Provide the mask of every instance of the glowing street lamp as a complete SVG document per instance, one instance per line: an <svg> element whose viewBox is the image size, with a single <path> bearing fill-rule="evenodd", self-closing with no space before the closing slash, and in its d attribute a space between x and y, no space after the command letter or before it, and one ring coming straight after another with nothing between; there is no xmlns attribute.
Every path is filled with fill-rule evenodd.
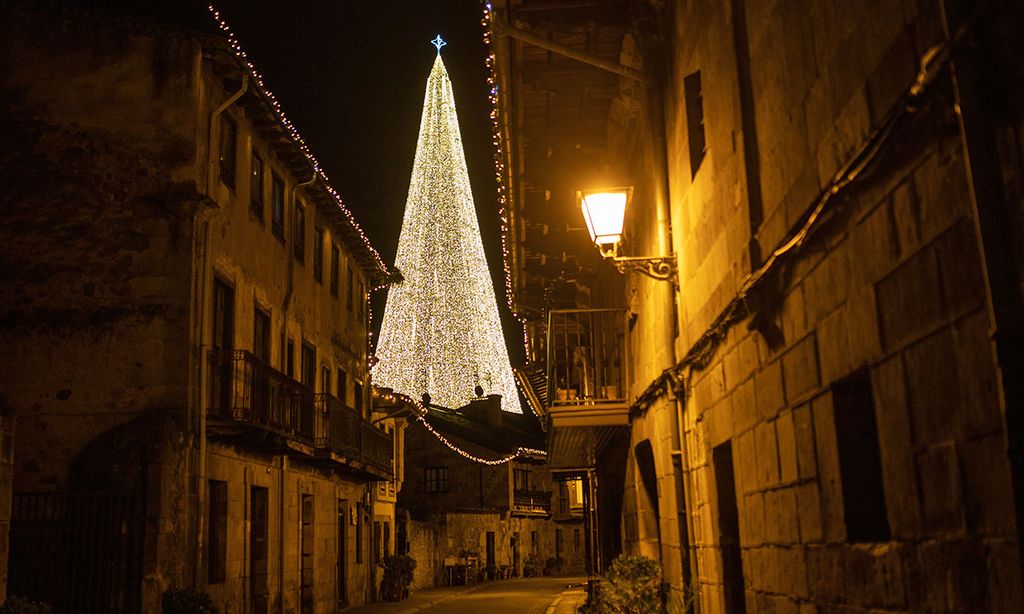
<svg viewBox="0 0 1024 614"><path fill-rule="evenodd" d="M625 212L632 199L632 186L608 189L578 191L577 196L583 216L592 240L604 258L611 261L621 273L625 273L628 268L657 280L677 282L675 258L671 256L655 257L627 257L618 255L618 249L622 239Z"/></svg>
<svg viewBox="0 0 1024 614"><path fill-rule="evenodd" d="M615 254L623 232L624 216L627 203L630 199L632 188L620 188L606 191L580 192L580 206L591 238L601 251L603 255L610 253Z"/></svg>

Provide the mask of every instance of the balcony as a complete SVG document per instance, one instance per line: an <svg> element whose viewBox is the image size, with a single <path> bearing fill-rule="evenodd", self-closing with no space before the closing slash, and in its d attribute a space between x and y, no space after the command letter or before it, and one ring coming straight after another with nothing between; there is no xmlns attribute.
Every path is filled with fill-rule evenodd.
<svg viewBox="0 0 1024 614"><path fill-rule="evenodd" d="M551 501L551 492L547 491L525 490L517 489L513 491L513 503L512 512L518 515L543 516L549 515L551 510L550 499Z"/></svg>
<svg viewBox="0 0 1024 614"><path fill-rule="evenodd" d="M288 453L327 461L371 481L392 479L393 449L392 436L373 426L355 411L330 394L315 394L306 386L278 371L248 351L239 350L228 353L211 352L209 356L210 393L208 431L212 436L251 448L256 447L272 453Z"/></svg>
<svg viewBox="0 0 1024 614"><path fill-rule="evenodd" d="M548 426L549 461L553 470L571 470L592 467L600 450L615 434L628 427L628 315L626 309L568 309L549 312L547 332Z"/></svg>
<svg viewBox="0 0 1024 614"><path fill-rule="evenodd" d="M209 369L210 393L208 415L211 419L248 425L286 438L304 446L312 448L314 436L314 395L307 387L279 372L247 351L240 350L227 353L211 352Z"/></svg>

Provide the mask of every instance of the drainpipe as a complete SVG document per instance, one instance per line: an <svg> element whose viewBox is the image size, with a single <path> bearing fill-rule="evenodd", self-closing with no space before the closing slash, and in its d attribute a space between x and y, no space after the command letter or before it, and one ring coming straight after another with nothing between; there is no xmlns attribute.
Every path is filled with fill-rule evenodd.
<svg viewBox="0 0 1024 614"><path fill-rule="evenodd" d="M196 480L197 503L196 516L196 547L194 581L196 588L202 587L203 546L205 535L205 516L202 512L205 508L206 452L206 410L201 391L197 396L198 403L199 441ZM210 198L216 178L215 170L217 158L214 154L219 133L218 118L228 107L236 102L248 90L248 74L244 72L240 88L211 113L208 128L207 168L206 177L206 193ZM208 266L207 251L209 247L209 221L204 221L201 284L199 295L200 303L197 309L199 353L197 369L201 377L204 362L202 354L205 318L205 292Z"/></svg>

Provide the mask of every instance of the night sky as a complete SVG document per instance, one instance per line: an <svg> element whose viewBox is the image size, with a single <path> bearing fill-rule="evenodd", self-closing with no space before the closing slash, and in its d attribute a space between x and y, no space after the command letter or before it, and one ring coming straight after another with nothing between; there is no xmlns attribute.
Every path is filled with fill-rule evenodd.
<svg viewBox="0 0 1024 614"><path fill-rule="evenodd" d="M449 43L441 50L452 81L480 227L511 352L515 355L519 331L510 332L508 311L505 307L491 129L480 0L451 0L409 1L361 0L272 2L268 0L223 0L215 3L284 110L305 139L343 199L388 264L394 261L411 173L426 81L437 51L430 42L438 33ZM186 0L165 4L142 0L78 0L77 4L210 30L213 22L202 3ZM374 296L375 328L379 326L385 293Z"/></svg>
<svg viewBox="0 0 1024 614"><path fill-rule="evenodd" d="M387 262L393 262L411 173L426 80L437 52L430 42L438 33L450 43L441 51L452 79L477 207L486 242L494 246L497 228L491 135L479 0L436 0L428 2L385 2L378 0L271 2L263 0L226 0L217 4L284 109L297 126L347 204L351 208Z"/></svg>

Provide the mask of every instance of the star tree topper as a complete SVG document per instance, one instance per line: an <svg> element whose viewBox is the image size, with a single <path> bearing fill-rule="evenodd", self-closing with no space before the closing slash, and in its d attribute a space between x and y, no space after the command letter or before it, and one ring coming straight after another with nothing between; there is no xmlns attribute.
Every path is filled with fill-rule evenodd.
<svg viewBox="0 0 1024 614"><path fill-rule="evenodd" d="M437 52L440 53L440 49L448 43L443 40L441 36L437 35L435 39L430 42L437 48Z"/></svg>

